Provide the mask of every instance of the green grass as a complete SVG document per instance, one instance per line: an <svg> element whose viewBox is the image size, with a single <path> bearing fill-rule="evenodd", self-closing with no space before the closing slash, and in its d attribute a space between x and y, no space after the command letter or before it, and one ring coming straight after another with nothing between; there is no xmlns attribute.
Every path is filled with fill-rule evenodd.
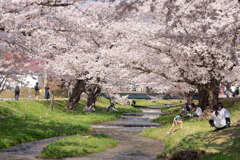
<svg viewBox="0 0 240 160"><path fill-rule="evenodd" d="M166 104L176 104L180 103L180 100L175 99L171 99L167 100L163 99L158 100L155 102L151 102L145 99L135 99L136 103L136 106L134 107L142 107L144 108L154 106L162 106Z"/></svg>
<svg viewBox="0 0 240 160"><path fill-rule="evenodd" d="M91 135L77 135L62 139L58 141L52 143L45 148L39 157L40 158L49 158L54 159L66 157L74 157L81 156L92 153L104 151L107 148L117 146L117 140L102 134L93 134Z"/></svg>
<svg viewBox="0 0 240 160"><path fill-rule="evenodd" d="M0 114L6 118L0 120L0 149L7 148L20 143L25 142L40 140L46 138L58 136L73 135L79 133L83 133L91 130L90 124L94 123L98 123L106 121L115 120L119 118L121 113L130 112L140 112L139 110L134 108L130 106L126 106L116 105L118 112L109 113L105 111L109 104L109 100L101 97L96 104L96 113L86 112L81 111L86 104L86 99L82 99L79 103L76 109L76 112L72 112L65 109L67 101L55 101L54 111L50 111L49 108L50 101L36 101L32 100L12 101L0 101ZM24 118L25 114L28 118Z"/></svg>
<svg viewBox="0 0 240 160"><path fill-rule="evenodd" d="M194 149L199 150L199 149L207 151L209 153L203 158L206 160L212 160L227 159L231 160L240 159L240 127L231 127L217 132L213 132L214 128L210 127L208 120L198 121L198 118L188 118L184 119L183 129L180 128L180 124L175 127L170 135L167 135L167 133L171 127L173 118L180 112L179 106L175 107L172 107L172 111L176 110L176 112L170 112L171 114L164 116L158 118L153 121L164 124L166 124L158 128L146 129L140 134L145 137L149 137L155 139L161 140L165 142L165 154L169 156L175 152L182 149ZM230 111L231 115L231 122L233 123L240 119L240 101L232 100L223 101L224 107Z"/></svg>

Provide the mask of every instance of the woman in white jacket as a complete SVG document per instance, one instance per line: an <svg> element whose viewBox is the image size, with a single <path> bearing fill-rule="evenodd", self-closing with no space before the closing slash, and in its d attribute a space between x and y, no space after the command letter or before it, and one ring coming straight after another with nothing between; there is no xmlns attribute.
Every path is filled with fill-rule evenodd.
<svg viewBox="0 0 240 160"><path fill-rule="evenodd" d="M218 110L218 106L216 105L215 105L212 107L213 111L211 114L211 116L209 122L213 128L214 127L215 127L215 131L217 131L225 128L229 126L226 125L226 121L225 119L222 115Z"/></svg>

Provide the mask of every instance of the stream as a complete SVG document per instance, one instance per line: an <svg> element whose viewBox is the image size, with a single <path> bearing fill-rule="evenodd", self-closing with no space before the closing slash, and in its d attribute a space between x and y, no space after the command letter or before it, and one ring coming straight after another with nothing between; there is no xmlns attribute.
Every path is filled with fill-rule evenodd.
<svg viewBox="0 0 240 160"><path fill-rule="evenodd" d="M63 160L157 160L156 156L164 151L164 143L160 141L147 138L136 135L142 132L145 128L159 127L162 125L150 121L162 115L160 107L155 106L151 108L138 108L143 112L139 113L126 113L122 115L120 119L113 121L105 122L91 126L95 129L88 133L93 134L102 134L102 133L118 140L118 145L113 148L107 149L104 151L99 153L95 153L84 156L72 158L63 158ZM34 160L42 151L44 147L53 142L66 137L56 137L45 139L38 141L22 143L13 147L6 149L0 151L0 160Z"/></svg>

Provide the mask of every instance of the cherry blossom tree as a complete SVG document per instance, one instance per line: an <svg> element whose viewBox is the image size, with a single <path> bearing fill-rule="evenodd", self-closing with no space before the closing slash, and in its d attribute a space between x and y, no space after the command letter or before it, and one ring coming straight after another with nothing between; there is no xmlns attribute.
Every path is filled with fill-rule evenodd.
<svg viewBox="0 0 240 160"><path fill-rule="evenodd" d="M199 101L200 105L207 105L207 99L204 95L208 95L210 99L210 105L215 104L218 100L218 93L219 83L226 77L230 76L235 77L234 69L238 64L237 54L236 54L239 43L238 33L239 31L239 2L235 0L221 0L217 1L209 0L204 1L200 0L172 1L147 1L141 4L138 8L127 15L124 22L116 22L115 29L124 35L119 44L112 52L116 55L123 54L120 58L116 56L119 61L125 62L130 67L149 73L156 73L174 82L185 82L198 88L199 94Z"/></svg>
<svg viewBox="0 0 240 160"><path fill-rule="evenodd" d="M0 94L6 87L6 85L8 85L16 83L25 83L21 81L23 80L22 79L27 76L26 75L27 71L23 68L26 66L27 58L28 57L23 57L23 56L16 52L13 52L13 50L8 50L10 51L1 51L0 54Z"/></svg>
<svg viewBox="0 0 240 160"><path fill-rule="evenodd" d="M68 79L77 82L83 82L83 84L105 83L109 78L108 74L117 71L123 71L127 69L141 72L158 74L171 82L185 82L198 88L200 104L207 105L208 94L210 98L210 105L214 104L218 99L218 86L220 82L228 77L236 77L238 62L236 53L239 42L238 34L239 30L239 2L236 0L221 0L217 1L211 0L200 0L170 1L166 0L160 1L146 0L148 1L124 1L90 2L82 3L82 1L72 0L64 1L66 0L15 0L8 3L2 0L0 4L1 11L0 24L0 28L1 40L9 44L18 46L30 54L40 54L47 59L50 70L63 79ZM109 80L116 84L115 80ZM157 82L161 83L162 79Z"/></svg>
<svg viewBox="0 0 240 160"><path fill-rule="evenodd" d="M102 3L93 2L95 3L84 4L81 8L76 10L75 6L70 6L66 9L55 10L51 15L53 20L49 22L55 28L59 27L58 23L54 23L55 19L61 24L61 30L55 31L53 38L49 37L42 45L48 47L51 43L51 56L52 54L51 61L48 57L47 67L50 72L58 77L67 81L75 81L74 95L69 99L68 106L69 109L74 109L79 101L82 92L86 92L88 96L88 106L96 101L96 97L100 94L102 86L108 86L104 84L115 83L118 79L120 74L123 76L126 69L122 67L118 63L111 60L109 54L100 52L103 50L110 49L114 46L114 42L119 36L119 32L112 32L108 29L111 27L115 12L114 5ZM58 41L51 41L57 37ZM44 36L48 36L46 33Z"/></svg>

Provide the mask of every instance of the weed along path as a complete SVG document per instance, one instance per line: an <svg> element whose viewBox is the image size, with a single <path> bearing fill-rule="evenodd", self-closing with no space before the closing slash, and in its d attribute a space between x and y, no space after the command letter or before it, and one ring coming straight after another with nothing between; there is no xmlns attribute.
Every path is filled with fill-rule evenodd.
<svg viewBox="0 0 240 160"><path fill-rule="evenodd" d="M108 149L104 151L99 153L95 153L80 157L70 158L61 158L67 160L155 160L157 155L164 151L164 146L163 142L139 136L137 134L142 132L145 129L151 127L157 127L161 126L160 124L151 122L152 119L156 118L161 115L161 110L157 108L144 108L142 113L129 113L123 114L119 120L100 123L101 124L91 125L94 129L89 134L105 134L109 136L118 140L118 144L116 147ZM53 142L65 137L54 137L52 138L46 139L39 141L23 143L19 145L0 151L0 160L28 160L37 159L36 157L40 154L44 147Z"/></svg>

